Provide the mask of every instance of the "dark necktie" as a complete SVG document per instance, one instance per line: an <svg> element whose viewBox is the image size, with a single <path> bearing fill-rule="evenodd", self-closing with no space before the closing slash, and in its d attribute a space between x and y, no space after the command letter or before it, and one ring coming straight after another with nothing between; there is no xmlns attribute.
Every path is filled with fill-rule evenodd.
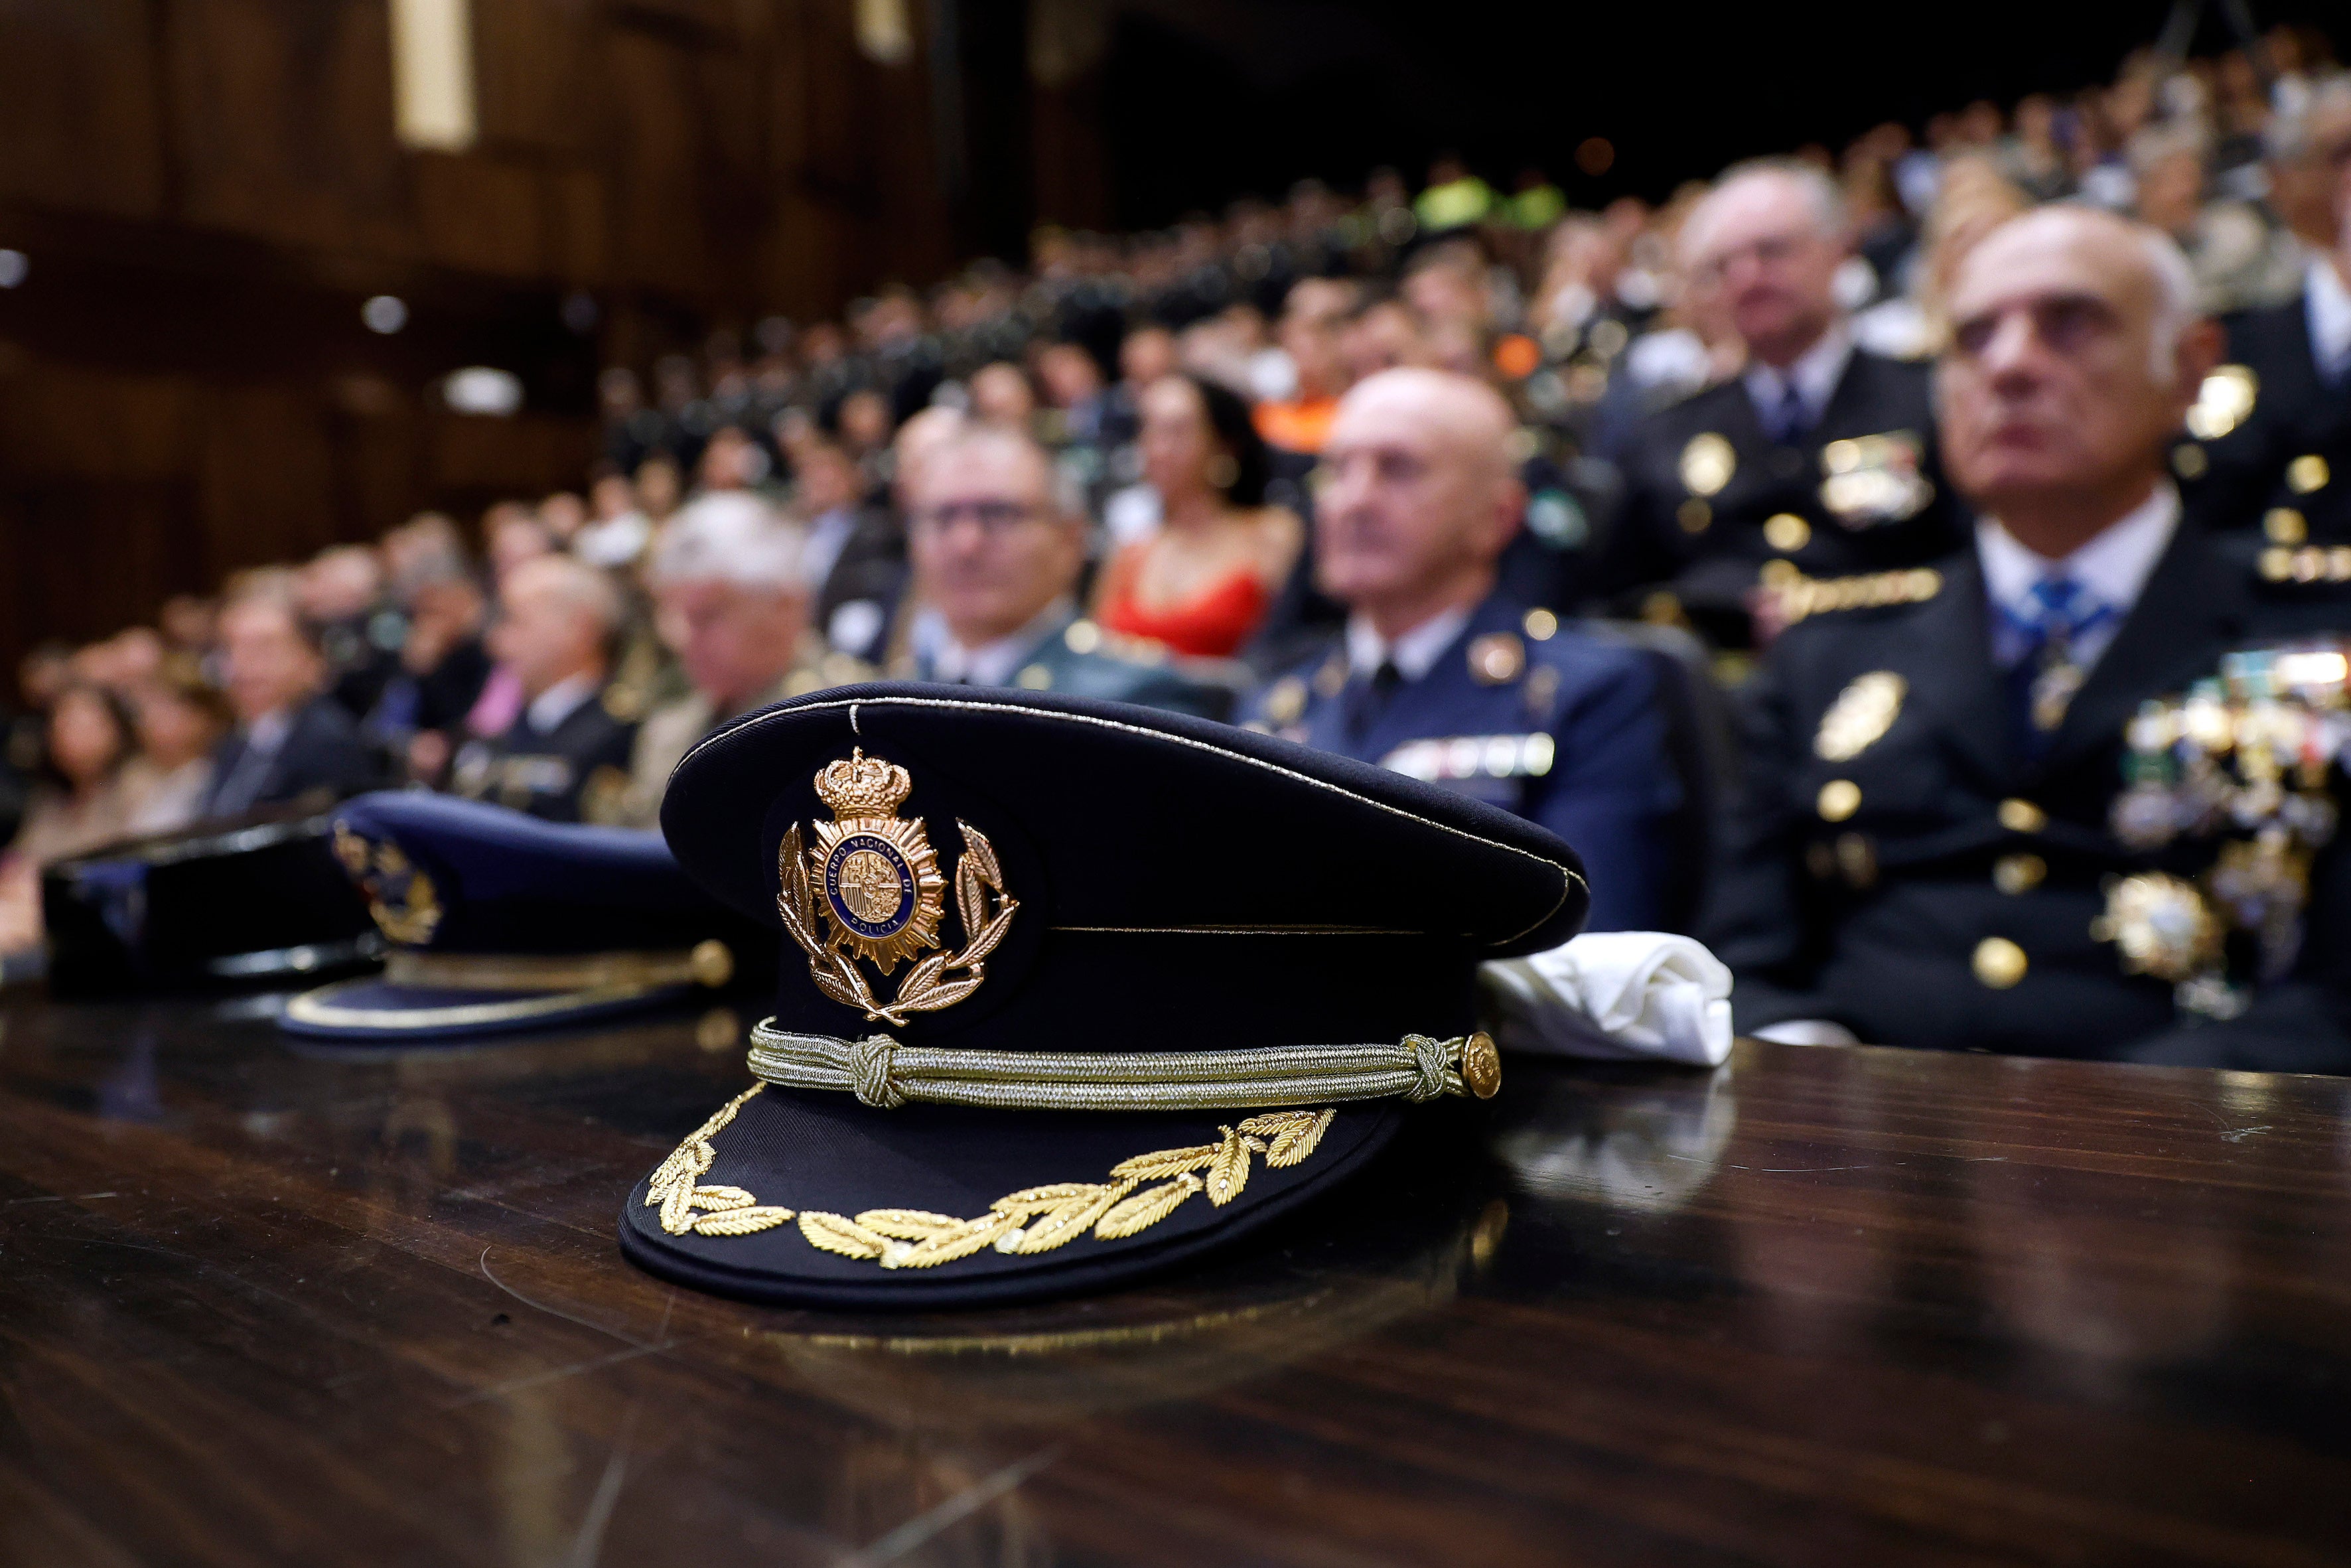
<svg viewBox="0 0 2351 1568"><path fill-rule="evenodd" d="M1783 445L1796 444L1811 426L1810 412L1796 383L1791 378L1783 380L1782 395L1772 413L1771 434L1775 443Z"/></svg>
<svg viewBox="0 0 2351 1568"><path fill-rule="evenodd" d="M1357 685L1350 695L1347 714L1347 727L1351 738L1360 740L1368 734L1390 704L1395 692L1404 683L1404 676L1391 657L1384 660L1369 679Z"/></svg>

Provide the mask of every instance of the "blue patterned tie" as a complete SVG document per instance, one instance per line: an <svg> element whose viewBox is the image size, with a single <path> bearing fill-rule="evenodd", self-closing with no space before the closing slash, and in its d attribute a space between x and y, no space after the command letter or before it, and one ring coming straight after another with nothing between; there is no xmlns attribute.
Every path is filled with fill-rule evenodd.
<svg viewBox="0 0 2351 1568"><path fill-rule="evenodd" d="M2085 676L2074 652L2083 637L2117 614L2116 607L2096 598L2070 577L2053 572L2032 584L2022 605L1999 607L2007 632L2002 652L2010 663L2011 696L2027 751L2036 756L2044 751Z"/></svg>
<svg viewBox="0 0 2351 1568"><path fill-rule="evenodd" d="M1811 426L1810 412L1796 383L1791 378L1783 381L1782 395L1773 412L1771 435L1775 443L1783 445L1794 445Z"/></svg>

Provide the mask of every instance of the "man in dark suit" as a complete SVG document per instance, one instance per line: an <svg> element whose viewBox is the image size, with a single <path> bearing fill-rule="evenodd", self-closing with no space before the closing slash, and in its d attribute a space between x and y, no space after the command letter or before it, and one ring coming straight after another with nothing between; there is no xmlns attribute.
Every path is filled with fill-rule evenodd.
<svg viewBox="0 0 2351 1568"><path fill-rule="evenodd" d="M1691 288L1713 293L1750 352L1743 375L1698 393L1644 420L1621 455L1627 500L1597 576L1602 592L1638 603L1652 619L1679 612L1718 645L1744 648L1750 642L1750 610L1758 582L1912 568L1959 543L1959 519L1937 462L1927 370L1856 349L1833 284L1852 246L1840 195L1829 178L1802 164L1763 163L1732 169L1690 214L1680 235Z"/></svg>
<svg viewBox="0 0 2351 1568"><path fill-rule="evenodd" d="M382 779L381 760L362 741L348 711L323 694L329 670L316 634L290 601L277 593L257 592L233 602L221 613L220 632L227 691L238 722L215 752L214 776L201 814L208 820L238 816L256 807L297 802L324 804L375 787Z"/></svg>
<svg viewBox="0 0 2351 1568"><path fill-rule="evenodd" d="M2270 544L2288 549L2307 544L2351 545L2351 81L2337 79L2321 88L2307 109L2283 124L2288 143L2272 163L2280 184L2291 179L2325 189L2331 221L2330 242L2307 256L2303 293L2283 304L2241 312L2226 319L2229 361L2209 375L2187 424L2198 440L2174 453L2195 507L2242 522L2259 518Z"/></svg>
<svg viewBox="0 0 2351 1568"><path fill-rule="evenodd" d="M1350 611L1342 646L1270 684L1244 710L1251 726L1409 774L1510 809L1558 832L1583 854L1592 883L1593 929L1656 927L1671 874L1670 824L1683 794L1669 758L1655 672L1638 653L1566 629L1550 611L1517 603L1498 588L1498 562L1520 526L1526 497L1510 452L1515 421L1504 402L1483 383L1445 371L1399 368L1365 379L1343 398L1326 441L1316 521L1319 586Z"/></svg>
<svg viewBox="0 0 2351 1568"><path fill-rule="evenodd" d="M468 798L496 801L550 821L602 820L627 789L635 723L616 715L608 698L611 651L625 614L621 597L607 574L569 556L544 556L515 567L501 585L501 618L488 636L492 656L514 670L523 692L524 707L504 734L461 747L452 768L451 788Z"/></svg>
<svg viewBox="0 0 2351 1568"><path fill-rule="evenodd" d="M2151 229L2085 208L2045 207L1995 229L1963 261L1950 288L1953 342L1938 370L1946 465L1981 517L1974 547L1931 570L1804 587L1750 689L1746 784L1707 935L1736 975L1740 1028L1775 1038L2321 1071L2351 1071L2351 885L2332 828L2343 775L2314 716L2344 689L2342 648L2296 651L2295 639L2351 622L2324 585L2262 583L2247 560L2183 516L2166 455L2219 346L2215 329L2193 316L2193 278L2176 246Z"/></svg>

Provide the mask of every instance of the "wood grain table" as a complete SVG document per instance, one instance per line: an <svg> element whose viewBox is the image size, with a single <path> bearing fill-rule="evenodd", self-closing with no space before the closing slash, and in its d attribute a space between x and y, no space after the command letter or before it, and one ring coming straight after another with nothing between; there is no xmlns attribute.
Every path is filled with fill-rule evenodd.
<svg viewBox="0 0 2351 1568"><path fill-rule="evenodd" d="M273 1030L269 998L69 1005L14 993L0 1007L0 1557L9 1563L732 1564L2337 1563L2351 1551L2351 1082L1745 1042L1721 1072L1512 1064L1492 1106L1440 1118L1343 1194L1188 1275L1107 1297L953 1316L802 1314L695 1295L636 1272L616 1251L616 1210L630 1185L746 1079L732 1022L705 1016L465 1049L356 1055L298 1047Z"/></svg>

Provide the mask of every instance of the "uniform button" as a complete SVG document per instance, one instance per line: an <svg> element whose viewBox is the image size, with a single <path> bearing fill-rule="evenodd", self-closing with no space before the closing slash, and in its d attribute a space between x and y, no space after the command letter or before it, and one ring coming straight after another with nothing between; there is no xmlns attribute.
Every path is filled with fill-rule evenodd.
<svg viewBox="0 0 2351 1568"><path fill-rule="evenodd" d="M1770 517L1762 526L1765 541L1775 550L1792 555L1802 549L1811 538L1812 530L1808 522L1797 514L1782 512Z"/></svg>
<svg viewBox="0 0 2351 1568"><path fill-rule="evenodd" d="M2003 827L2016 833L2036 833L2043 830L2047 823L2046 812L2032 802L2019 798L2011 798L2001 801L1998 809L1998 819Z"/></svg>
<svg viewBox="0 0 2351 1568"><path fill-rule="evenodd" d="M1834 822L1845 821L1853 816L1861 803L1861 789L1850 779L1834 779L1823 785L1818 793L1816 803L1819 815L1825 821Z"/></svg>
<svg viewBox="0 0 2351 1568"><path fill-rule="evenodd" d="M1526 612L1522 624L1526 635L1531 641L1542 642L1550 640L1559 630L1559 618L1552 610L1538 607Z"/></svg>
<svg viewBox="0 0 2351 1568"><path fill-rule="evenodd" d="M1685 532L1695 535L1706 531L1712 520L1712 510L1708 503L1702 499L1692 497L1682 502L1677 509L1677 519L1679 526Z"/></svg>
<svg viewBox="0 0 2351 1568"><path fill-rule="evenodd" d="M2294 508L2280 507L2270 509L2263 517L2263 530L2267 538L2274 544L2283 546L2299 546L2305 541L2307 535L2307 521L2304 514Z"/></svg>
<svg viewBox="0 0 2351 1568"><path fill-rule="evenodd" d="M2328 463L2323 455L2314 453L2295 457L2287 466L2286 476L2289 487L2296 493L2306 495L2323 488L2329 483L2331 476Z"/></svg>
<svg viewBox="0 0 2351 1568"><path fill-rule="evenodd" d="M2022 978L2029 966L2027 956L2018 945L2003 937L1988 937L1980 942L1974 950L1971 964L1975 977L1989 988L2002 989L2012 988Z"/></svg>
<svg viewBox="0 0 2351 1568"><path fill-rule="evenodd" d="M2003 855L1995 863L1992 873L1993 883L2003 894L2016 895L2028 892L2040 884L2046 875L2046 862L2041 856L2029 853Z"/></svg>

